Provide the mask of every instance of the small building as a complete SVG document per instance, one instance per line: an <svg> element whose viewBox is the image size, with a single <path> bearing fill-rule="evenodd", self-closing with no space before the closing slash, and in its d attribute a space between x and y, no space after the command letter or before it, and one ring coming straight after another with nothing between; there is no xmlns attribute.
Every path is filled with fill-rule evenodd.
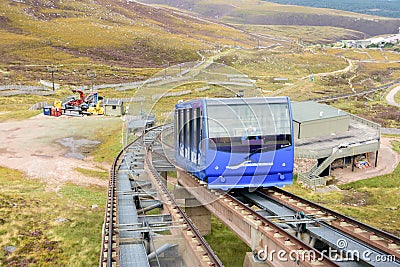
<svg viewBox="0 0 400 267"><path fill-rule="evenodd" d="M156 116L151 114L146 116L145 115L137 116L130 116L127 118L128 124L128 131L129 133L133 133L137 131L141 131L151 127L155 126Z"/></svg>
<svg viewBox="0 0 400 267"><path fill-rule="evenodd" d="M110 116L120 116L124 115L124 104L122 100L108 99L107 98L103 104L104 110L104 114Z"/></svg>
<svg viewBox="0 0 400 267"><path fill-rule="evenodd" d="M311 101L306 101L304 102L292 102L293 118L293 122L295 138L298 139L322 136L329 136L341 132L349 131L350 116L345 112L327 105L321 104Z"/></svg>
<svg viewBox="0 0 400 267"><path fill-rule="evenodd" d="M353 171L355 167L360 168L365 166L372 167L377 165L378 152L380 145L380 125L362 118L327 105L309 101L292 103L294 132L295 136L295 155L296 159L305 159L314 161L315 165L308 171L304 173L298 173L298 180L305 184L312 187L326 184L325 176L329 176L334 168L346 168L351 166Z"/></svg>

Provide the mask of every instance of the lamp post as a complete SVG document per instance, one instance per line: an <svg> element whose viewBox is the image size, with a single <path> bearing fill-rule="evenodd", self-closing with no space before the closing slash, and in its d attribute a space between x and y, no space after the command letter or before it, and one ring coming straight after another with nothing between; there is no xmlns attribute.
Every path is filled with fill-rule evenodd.
<svg viewBox="0 0 400 267"><path fill-rule="evenodd" d="M94 90L94 88L93 81L96 76L96 72L89 69L87 69L87 75L89 78L91 82L91 89L90 89L92 93Z"/></svg>
<svg viewBox="0 0 400 267"><path fill-rule="evenodd" d="M51 65L52 66L47 66L47 70L51 73L52 81L52 87L53 91L55 91L55 87L54 76L54 72L58 71L57 70L57 66Z"/></svg>
<svg viewBox="0 0 400 267"><path fill-rule="evenodd" d="M167 69L169 65L169 62L167 62L167 63L162 65L164 68L165 66L164 71L164 79L166 79L167 73Z"/></svg>

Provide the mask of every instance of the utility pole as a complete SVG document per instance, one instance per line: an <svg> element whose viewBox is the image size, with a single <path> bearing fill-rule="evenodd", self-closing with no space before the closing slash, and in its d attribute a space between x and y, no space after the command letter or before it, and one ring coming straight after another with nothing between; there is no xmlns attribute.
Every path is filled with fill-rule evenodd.
<svg viewBox="0 0 400 267"><path fill-rule="evenodd" d="M51 73L52 81L52 87L53 91L55 91L55 87L54 76L54 72L58 71L57 70L57 66L51 65L52 66L47 66L47 70Z"/></svg>
<svg viewBox="0 0 400 267"><path fill-rule="evenodd" d="M167 67L169 66L169 62L167 62L167 63L162 65L164 68L165 66L164 73L164 79L166 79L167 73Z"/></svg>
<svg viewBox="0 0 400 267"><path fill-rule="evenodd" d="M91 82L91 87L90 91L93 92L94 90L94 86L93 81L96 76L96 72L89 69L87 69L87 75L89 78Z"/></svg>

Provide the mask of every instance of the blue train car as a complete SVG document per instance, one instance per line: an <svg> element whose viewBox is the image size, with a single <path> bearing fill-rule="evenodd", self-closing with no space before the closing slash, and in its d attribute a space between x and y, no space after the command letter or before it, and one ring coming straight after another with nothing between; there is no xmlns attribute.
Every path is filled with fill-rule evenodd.
<svg viewBox="0 0 400 267"><path fill-rule="evenodd" d="M176 104L174 119L175 138L175 157L178 164L183 168L189 171L202 180L208 183L208 188L228 190L234 188L249 188L281 186L293 183L294 147L291 107L289 97L271 97L269 98L211 98L194 100Z"/></svg>

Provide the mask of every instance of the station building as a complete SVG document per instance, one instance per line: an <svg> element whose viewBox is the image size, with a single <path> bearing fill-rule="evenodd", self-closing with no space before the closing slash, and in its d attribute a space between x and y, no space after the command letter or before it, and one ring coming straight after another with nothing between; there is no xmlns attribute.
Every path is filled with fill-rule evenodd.
<svg viewBox="0 0 400 267"><path fill-rule="evenodd" d="M324 177L330 175L332 168L342 167L351 167L353 171L355 167L372 167L377 165L378 152L380 145L380 125L360 117L348 113L339 109L323 104L311 101L303 102L292 102L294 132L295 136L295 158L300 159L315 159L315 164L307 172L298 174L298 180L312 187L322 185L326 185L326 180Z"/></svg>

